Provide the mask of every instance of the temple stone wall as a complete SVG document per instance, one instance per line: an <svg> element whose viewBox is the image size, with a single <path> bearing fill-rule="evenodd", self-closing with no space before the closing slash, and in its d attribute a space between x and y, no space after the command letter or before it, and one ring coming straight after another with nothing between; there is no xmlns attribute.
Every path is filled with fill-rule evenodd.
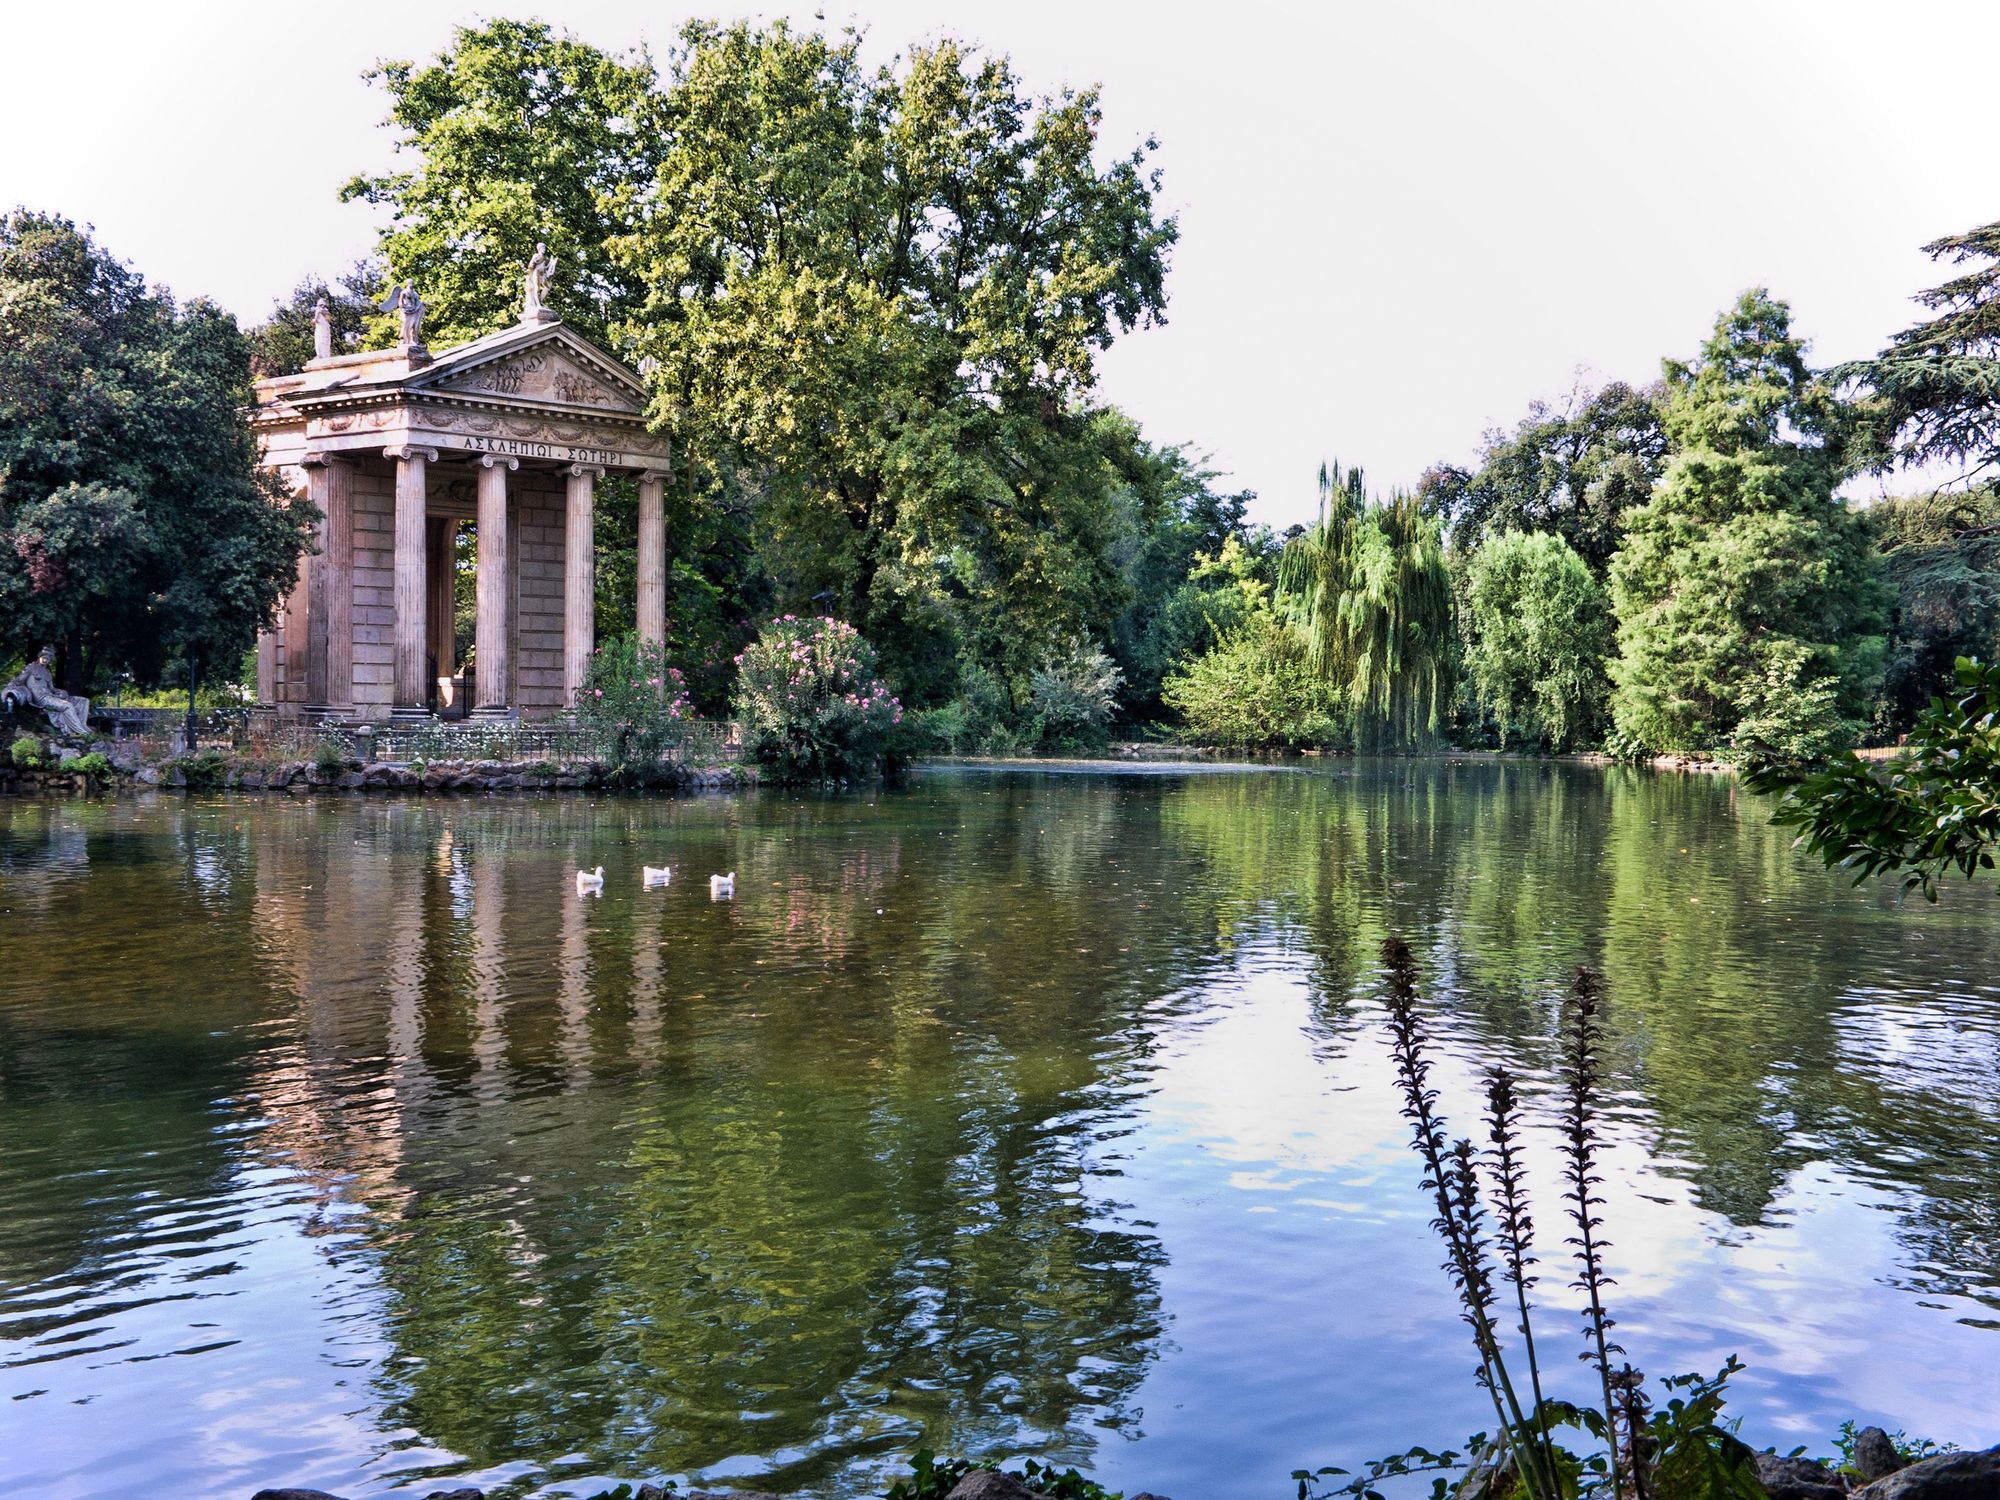
<svg viewBox="0 0 2000 1500"><path fill-rule="evenodd" d="M352 699L356 714L372 718L386 717L394 701L394 650L395 628L393 556L394 514L394 470L390 462L372 457L362 460L352 482L353 508L353 674Z"/></svg>
<svg viewBox="0 0 2000 1500"><path fill-rule="evenodd" d="M565 496L563 475L555 472L523 470L511 476L516 592L512 659L512 698L525 716L538 717L563 707L564 621Z"/></svg>

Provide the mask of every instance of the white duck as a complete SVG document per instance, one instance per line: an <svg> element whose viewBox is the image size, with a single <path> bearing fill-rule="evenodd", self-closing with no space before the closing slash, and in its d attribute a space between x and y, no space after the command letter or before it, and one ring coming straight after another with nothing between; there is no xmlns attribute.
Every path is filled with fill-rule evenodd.
<svg viewBox="0 0 2000 1500"><path fill-rule="evenodd" d="M671 867L662 867L642 866L643 884L648 888L658 885L665 885L671 882Z"/></svg>
<svg viewBox="0 0 2000 1500"><path fill-rule="evenodd" d="M576 890L579 895L595 893L601 894L604 882L604 871L601 865L593 871L578 871L576 875Z"/></svg>
<svg viewBox="0 0 2000 1500"><path fill-rule="evenodd" d="M710 876L709 886L712 899L733 898L735 887L735 873L731 872L727 874L714 874Z"/></svg>

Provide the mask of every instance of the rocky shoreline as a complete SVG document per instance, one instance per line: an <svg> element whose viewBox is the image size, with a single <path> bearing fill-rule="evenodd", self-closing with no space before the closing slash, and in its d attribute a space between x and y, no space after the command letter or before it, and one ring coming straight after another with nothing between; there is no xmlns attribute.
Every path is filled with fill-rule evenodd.
<svg viewBox="0 0 2000 1500"><path fill-rule="evenodd" d="M87 753L73 753L46 766L27 768L0 763L0 795L83 795L129 789L272 792L302 795L354 792L455 793L628 790L689 791L738 789L758 785L758 771L751 765L692 766L668 762L640 773L598 760L487 760L385 761L263 760L217 751L153 762L119 752L120 747L108 744Z"/></svg>
<svg viewBox="0 0 2000 1500"><path fill-rule="evenodd" d="M2000 1445L1980 1451L1950 1451L1907 1463L1885 1431L1878 1427L1868 1427L1854 1436L1852 1469L1835 1470L1818 1461L1800 1456L1783 1456L1768 1452L1754 1455L1759 1480L1770 1500L2000 1500Z"/></svg>

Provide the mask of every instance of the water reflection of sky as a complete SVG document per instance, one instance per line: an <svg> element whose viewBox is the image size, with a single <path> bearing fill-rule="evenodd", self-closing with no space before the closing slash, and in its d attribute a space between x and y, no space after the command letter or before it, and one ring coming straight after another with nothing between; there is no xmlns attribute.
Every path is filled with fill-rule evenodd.
<svg viewBox="0 0 2000 1500"><path fill-rule="evenodd" d="M1382 933L1408 933L1430 977L1444 1108L1462 1123L1487 1063L1516 1065L1538 1130L1532 1186L1550 1249L1558 1243L1548 1072L1553 991L1579 959L1608 971L1614 1094L1607 1175L1619 1335L1655 1375L1747 1361L1735 1404L1753 1441L1820 1447L1847 1417L1976 1441L2000 1377L2000 910L1961 891L1925 909L1808 870L1726 784L1550 768L1395 764L1283 775L953 776L876 798L0 805L0 1371L0 1440L26 1493L239 1495L276 1481L368 1494L455 1477L525 1491L665 1473L824 1495L865 1492L918 1442L1079 1462L1122 1489L1287 1494L1289 1469L1457 1439L1486 1423L1397 1112L1371 976ZM1559 1259L1542 1286L1557 1379L1584 1395ZM575 901L568 872L602 862L613 876L601 901ZM676 886L646 893L616 872L671 860ZM706 900L708 869L739 870L736 902Z"/></svg>

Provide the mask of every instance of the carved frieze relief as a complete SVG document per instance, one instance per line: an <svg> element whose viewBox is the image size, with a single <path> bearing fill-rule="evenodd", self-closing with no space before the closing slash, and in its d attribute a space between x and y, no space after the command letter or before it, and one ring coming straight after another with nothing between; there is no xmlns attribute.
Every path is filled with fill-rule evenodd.
<svg viewBox="0 0 2000 1500"><path fill-rule="evenodd" d="M626 393L616 390L579 364L554 349L531 349L476 368L443 383L439 389L581 406L631 410L634 404Z"/></svg>

